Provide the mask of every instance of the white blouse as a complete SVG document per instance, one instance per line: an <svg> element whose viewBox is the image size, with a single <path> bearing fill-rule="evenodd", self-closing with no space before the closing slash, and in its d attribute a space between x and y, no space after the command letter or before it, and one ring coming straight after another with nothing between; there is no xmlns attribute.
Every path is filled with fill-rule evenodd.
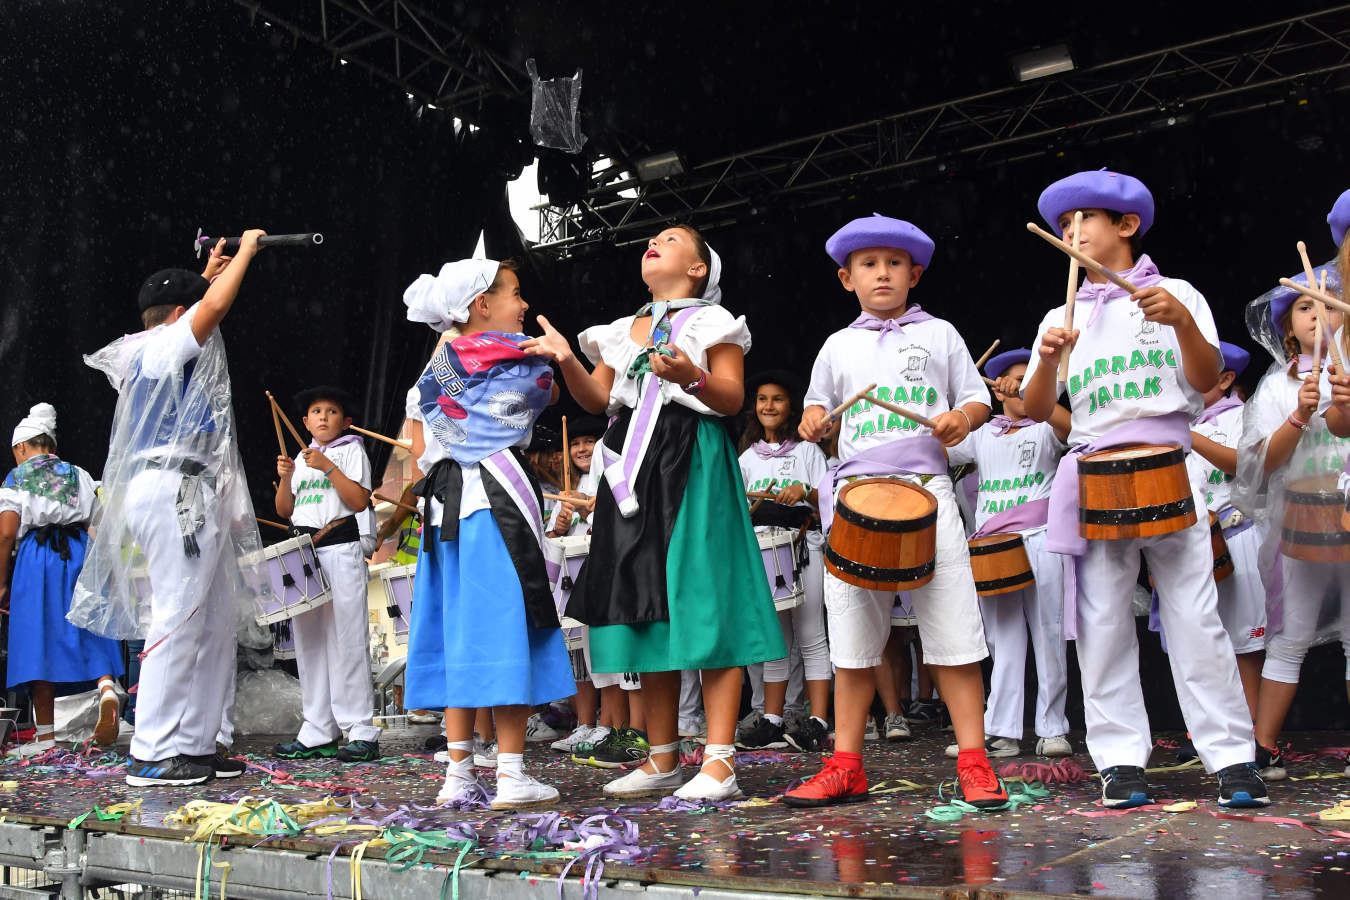
<svg viewBox="0 0 1350 900"><path fill-rule="evenodd" d="M65 503L17 488L0 487L0 512L10 511L18 514L20 521L17 537L21 539L28 531L48 525L63 525L89 522L98 504L96 491L97 485L88 472L77 466L72 466L80 477L78 495L72 503Z"/></svg>

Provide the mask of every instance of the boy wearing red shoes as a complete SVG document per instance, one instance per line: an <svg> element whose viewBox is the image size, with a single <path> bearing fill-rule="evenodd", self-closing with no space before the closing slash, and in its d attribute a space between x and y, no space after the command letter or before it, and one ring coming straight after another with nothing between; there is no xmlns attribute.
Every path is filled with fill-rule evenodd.
<svg viewBox="0 0 1350 900"><path fill-rule="evenodd" d="M1006 805L1007 793L990 766L984 747L982 660L988 655L964 532L944 452L989 418L990 397L956 328L907 301L931 259L935 244L922 230L905 221L876 215L847 223L826 242L826 250L839 266L838 276L845 289L856 294L863 313L850 326L831 335L816 358L799 432L806 441L820 441L830 425L829 411L870 384L879 383L875 396L901 405L934 421L932 430L861 400L843 412L839 440L840 465L819 488L821 519L827 533L832 521L835 489L861 477L895 477L921 485L938 500L936 557L932 581L910 592L925 653L952 716L958 747L956 796L980 809ZM876 686L872 669L880 663L889 633L894 591L871 591L842 581L826 571L824 592L832 661L836 668L836 751L820 773L783 796L788 806L815 807L866 800L869 792L860 757L865 724Z"/></svg>

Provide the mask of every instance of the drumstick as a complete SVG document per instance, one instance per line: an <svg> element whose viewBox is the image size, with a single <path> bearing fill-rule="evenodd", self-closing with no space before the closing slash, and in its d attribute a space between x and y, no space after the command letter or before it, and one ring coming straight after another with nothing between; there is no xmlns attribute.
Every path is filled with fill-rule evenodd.
<svg viewBox="0 0 1350 900"><path fill-rule="evenodd" d="M290 526L285 525L277 522L265 519L259 517L255 517L256 521L261 524L286 531L290 531Z"/></svg>
<svg viewBox="0 0 1350 900"><path fill-rule="evenodd" d="M274 414L278 416L285 425L300 446L302 451L308 448L308 443L301 437L296 429L279 405L270 391L265 391L273 407Z"/></svg>
<svg viewBox="0 0 1350 900"><path fill-rule="evenodd" d="M752 515L764 501L766 499L774 496L771 492L773 487L777 484L777 480L773 478L766 487L766 491L762 492L768 496L766 497L761 497L750 507L749 511Z"/></svg>
<svg viewBox="0 0 1350 900"><path fill-rule="evenodd" d="M289 458L284 446L284 437L281 424L277 414L275 404L270 404L272 416L276 437L278 441L280 456Z"/></svg>
<svg viewBox="0 0 1350 900"><path fill-rule="evenodd" d="M851 397L832 411L827 418L826 425L839 418L845 411L855 403L866 396L877 387L877 383L871 383L871 384Z"/></svg>
<svg viewBox="0 0 1350 900"><path fill-rule="evenodd" d="M390 504L398 508L406 510L414 514L420 514L420 511L416 508L403 503L401 501L392 499L377 492L372 491L372 496L376 499Z"/></svg>
<svg viewBox="0 0 1350 900"><path fill-rule="evenodd" d="M996 348L1000 345L1001 341L1000 339L996 339L980 358L974 363L977 370L990 358Z"/></svg>
<svg viewBox="0 0 1350 900"><path fill-rule="evenodd" d="M765 491L747 491L746 494L747 498L756 499L775 499L778 494Z"/></svg>
<svg viewBox="0 0 1350 900"><path fill-rule="evenodd" d="M588 508L593 508L595 501L595 497L587 497L582 499L544 492L541 496L546 500L569 503L574 506L580 505L584 505Z"/></svg>
<svg viewBox="0 0 1350 900"><path fill-rule="evenodd" d="M1315 287L1298 283L1287 278L1279 278L1279 284L1320 301L1326 305L1350 314L1350 304L1343 301L1330 294Z"/></svg>
<svg viewBox="0 0 1350 900"><path fill-rule="evenodd" d="M411 443L398 440L373 431L367 430L351 424L350 430L388 444L411 451L412 447Z"/></svg>
<svg viewBox="0 0 1350 900"><path fill-rule="evenodd" d="M864 398L874 404L897 414L916 423L935 430L936 426L931 420L917 413L912 412L898 405L868 395Z"/></svg>
<svg viewBox="0 0 1350 900"><path fill-rule="evenodd" d="M571 488L570 483L570 451L567 424L567 418L564 414L561 418L562 434L564 492L570 492Z"/></svg>
<svg viewBox="0 0 1350 900"><path fill-rule="evenodd" d="M1085 267L1131 293L1137 292L1139 288L1085 254L1046 231L1036 224L1030 222L1025 225L1029 231L1039 236L1060 249Z"/></svg>
<svg viewBox="0 0 1350 900"><path fill-rule="evenodd" d="M1069 334L1073 331L1074 307L1078 286L1079 264L1076 258L1071 257L1066 292L1064 331ZM1074 215L1072 233L1072 247L1077 251L1080 247L1080 229L1082 221L1082 210L1077 210ZM1061 359L1058 377L1059 381L1067 383L1069 378L1069 355L1066 351Z"/></svg>
<svg viewBox="0 0 1350 900"><path fill-rule="evenodd" d="M1345 374L1344 364L1337 344L1327 322L1325 304L1314 297L1317 321L1317 336L1321 337L1324 328L1326 341L1339 374ZM1304 268L1305 276L1309 284L1313 283L1313 268L1308 255L1305 242L1299 240L1296 245ZM1319 290L1325 293L1327 273L1325 269L1320 277ZM1321 358L1319 353L1314 363L1319 372L1321 367Z"/></svg>

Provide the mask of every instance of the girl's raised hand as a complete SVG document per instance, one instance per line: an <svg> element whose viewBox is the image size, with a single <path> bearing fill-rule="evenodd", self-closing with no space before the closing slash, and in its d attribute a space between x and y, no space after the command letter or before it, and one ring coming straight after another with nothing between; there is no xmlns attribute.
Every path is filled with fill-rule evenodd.
<svg viewBox="0 0 1350 900"><path fill-rule="evenodd" d="M1298 411L1302 420L1310 422L1317 410L1320 403L1320 397L1319 378L1313 373L1309 373L1305 378L1298 392Z"/></svg>
<svg viewBox="0 0 1350 900"><path fill-rule="evenodd" d="M1332 387L1331 400L1334 405L1342 409L1350 410L1350 375L1343 374L1338 371L1333 363L1328 367L1329 377Z"/></svg>
<svg viewBox="0 0 1350 900"><path fill-rule="evenodd" d="M690 384L698 380L701 370L679 346L667 345L667 349L673 353L670 357L652 350L648 352L652 371L658 377L682 386Z"/></svg>
<svg viewBox="0 0 1350 900"><path fill-rule="evenodd" d="M543 315L538 315L536 320L544 332L540 337L527 339L519 344L519 348L529 355L539 355L548 357L560 363L567 361L573 354L567 338L555 329Z"/></svg>

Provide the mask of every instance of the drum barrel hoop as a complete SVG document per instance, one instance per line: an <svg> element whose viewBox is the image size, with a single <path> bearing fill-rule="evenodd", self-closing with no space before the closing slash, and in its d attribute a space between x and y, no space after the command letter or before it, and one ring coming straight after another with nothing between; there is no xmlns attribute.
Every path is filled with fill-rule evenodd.
<svg viewBox="0 0 1350 900"><path fill-rule="evenodd" d="M840 556L833 548L826 545L826 558L844 573L871 581L886 582L900 582L911 581L931 574L935 569L935 559L919 566L905 569L893 569L876 567L858 563Z"/></svg>
<svg viewBox="0 0 1350 900"><path fill-rule="evenodd" d="M1313 492L1287 491L1285 495L1286 506L1294 504L1312 506L1340 506L1345 496L1338 492Z"/></svg>
<svg viewBox="0 0 1350 900"><path fill-rule="evenodd" d="M837 504L835 510L835 515L843 520L870 531L892 533L904 533L922 530L936 525L937 509L918 519L903 520L874 518L858 512L842 504Z"/></svg>
<svg viewBox="0 0 1350 900"><path fill-rule="evenodd" d="M1003 578L980 581L974 581L977 591L984 591L995 590L1016 585L1030 585L1036 583L1033 574L1029 572L1025 572Z"/></svg>
<svg viewBox="0 0 1350 900"><path fill-rule="evenodd" d="M998 553L1010 550L1023 545L1023 540L1019 534L1013 538L995 543L980 545L973 545L968 548L970 556L977 556Z"/></svg>
<svg viewBox="0 0 1350 900"><path fill-rule="evenodd" d="M1213 567L1216 571L1232 564L1231 556L1227 553L1226 553L1216 558L1215 558Z"/></svg>
<svg viewBox="0 0 1350 900"><path fill-rule="evenodd" d="M1194 510L1194 497L1187 497L1182 500L1164 504L1126 509L1079 509L1079 522L1092 525L1123 525L1166 520L1184 515Z"/></svg>
<svg viewBox="0 0 1350 900"><path fill-rule="evenodd" d="M1223 535L1223 529L1221 523L1216 520L1211 525L1210 529L1211 535Z"/></svg>
<svg viewBox="0 0 1350 900"><path fill-rule="evenodd" d="M1127 474L1152 470L1175 465L1185 465L1184 453L1179 449L1173 449L1168 452L1156 455L1131 457L1122 459L1101 460L1080 458L1077 463L1079 475L1112 475Z"/></svg>
<svg viewBox="0 0 1350 900"><path fill-rule="evenodd" d="M1282 540L1293 545L1318 546L1337 546L1350 545L1350 532L1345 531L1331 532L1310 532L1300 531L1284 528L1282 532Z"/></svg>

